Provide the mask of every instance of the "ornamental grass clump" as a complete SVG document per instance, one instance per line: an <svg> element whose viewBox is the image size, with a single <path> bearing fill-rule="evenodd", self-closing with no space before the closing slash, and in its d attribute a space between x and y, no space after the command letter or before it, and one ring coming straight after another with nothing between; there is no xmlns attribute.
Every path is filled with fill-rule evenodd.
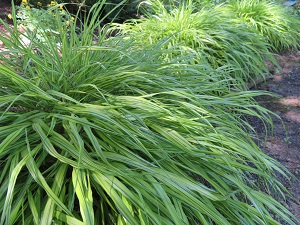
<svg viewBox="0 0 300 225"><path fill-rule="evenodd" d="M272 50L279 51L290 49L294 49L299 48L300 30L300 18L288 12L287 8L286 8L275 1L265 0L229 0L227 6L237 17L243 19L245 23L249 25L256 30L263 36L265 37L272 47Z"/></svg>
<svg viewBox="0 0 300 225"><path fill-rule="evenodd" d="M246 131L252 127L242 118L246 115L257 116L268 125L268 111L257 105L253 99L260 92L230 92L222 82L213 82L208 79L214 76L212 71L201 70L201 65L169 62L162 62L160 48L154 45L139 49L134 42L115 39L106 39L107 31L101 28L96 16L104 2L92 7L89 21L81 25L81 33L73 23L69 31L63 30L59 33L60 45L56 43L58 36L44 35L44 43L32 38L29 46L22 44L16 26L10 30L10 36L1 35L0 40L10 49L1 53L0 80L0 224L80 224L118 224L123 225L159 224L163 225L202 224L234 225L247 224L280 224L275 217L293 225L297 222L290 212L274 199L271 194L286 190L275 178L274 172L286 173L285 169L279 164L260 150ZM57 13L58 26L62 26L61 19ZM215 94L216 90L223 94Z"/></svg>
<svg viewBox="0 0 300 225"><path fill-rule="evenodd" d="M232 71L231 76L242 83L258 77L262 77L269 72L264 60L275 62L273 57L268 50L268 45L263 37L259 35L238 19L223 7L219 6L211 8L203 8L196 12L192 3L187 3L179 6L175 6L170 10L165 9L164 5L158 1L153 1L152 4L156 14L148 14L145 19L131 20L122 25L117 25L117 28L121 30L122 37L126 35L138 43L142 46L160 42L166 39L164 49L172 48L176 47L178 50L177 54L183 55L187 52L194 52L195 55L193 63L200 63L207 62L211 67L215 68L224 67ZM163 54L167 60L175 55Z"/></svg>

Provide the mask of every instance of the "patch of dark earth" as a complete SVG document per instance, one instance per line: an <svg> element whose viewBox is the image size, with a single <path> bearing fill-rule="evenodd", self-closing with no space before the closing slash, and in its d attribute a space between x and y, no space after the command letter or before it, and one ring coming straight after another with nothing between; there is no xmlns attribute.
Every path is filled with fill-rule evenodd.
<svg viewBox="0 0 300 225"><path fill-rule="evenodd" d="M260 105L268 109L278 115L280 118L276 116L272 116L274 125L272 133L268 134L268 138L266 140L266 131L262 122L256 118L247 118L256 131L258 136L258 143L265 153L275 159L288 169L292 174L294 176L286 177L278 175L278 178L281 182L289 191L292 194L293 198L289 197L283 203L300 221L300 50L286 53L276 56L277 59L281 68L272 70L273 78L266 81L254 89L259 90L265 90L277 95L273 97L265 95L257 98L256 99ZM281 222L285 225L287 223Z"/></svg>
<svg viewBox="0 0 300 225"><path fill-rule="evenodd" d="M11 13L11 0L0 0L0 18L5 21L8 22L9 22L10 19L9 19L7 15Z"/></svg>

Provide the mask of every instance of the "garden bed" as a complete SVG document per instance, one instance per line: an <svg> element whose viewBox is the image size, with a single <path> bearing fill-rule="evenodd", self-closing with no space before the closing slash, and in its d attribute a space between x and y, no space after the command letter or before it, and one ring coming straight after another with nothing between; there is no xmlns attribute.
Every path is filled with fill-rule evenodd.
<svg viewBox="0 0 300 225"><path fill-rule="evenodd" d="M300 179L300 158L299 154L300 148L300 77L300 54L300 51L290 52L277 56L277 58L282 68L281 70L276 70L271 71L275 78L269 80L255 89L267 90L276 94L281 95L277 98L261 97L257 99L263 106L276 113L282 118L282 121L274 116L274 128L273 135L270 135L268 139L264 142L265 133L264 128L260 122L255 119L251 119L251 122L257 131L261 140L258 142L264 151L273 158L277 160L290 170L294 174L296 178ZM300 198L300 185L299 180L292 178L289 179L280 177L281 182L288 188L295 197L297 201L290 199L287 202L287 206L300 220L300 208L299 204ZM3 1L0 8L2 19L6 19L6 15L10 10L10 5L9 1ZM0 30L4 29L3 25L0 25ZM0 48L5 49L2 47L0 42ZM282 122L283 120L285 127L283 126Z"/></svg>
<svg viewBox="0 0 300 225"><path fill-rule="evenodd" d="M281 120L273 116L274 128L273 134L264 142L265 133L263 125L257 120L253 120L252 123L261 138L260 145L268 155L277 160L292 172L297 179L291 178L288 180L282 177L280 178L282 183L289 189L298 202L290 199L288 202L289 209L300 219L300 207L299 203L300 199L300 130L300 51L293 51L284 53L276 57L281 67L281 71L272 71L274 74L274 78L259 86L257 89L266 90L278 95L278 98L265 97L261 97L257 99L261 105L281 116Z"/></svg>

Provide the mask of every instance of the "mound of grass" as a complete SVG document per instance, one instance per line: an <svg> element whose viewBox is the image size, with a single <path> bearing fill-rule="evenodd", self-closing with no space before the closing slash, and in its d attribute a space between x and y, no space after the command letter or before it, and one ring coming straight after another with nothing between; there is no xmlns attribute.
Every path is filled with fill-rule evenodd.
<svg viewBox="0 0 300 225"><path fill-rule="evenodd" d="M193 52L195 56L192 63L196 63L209 65L213 68L217 68L222 67L231 70L230 76L242 83L256 77L263 77L268 71L265 63L265 59L274 62L274 58L270 53L265 39L252 30L223 7L219 6L211 8L203 8L195 12L193 5L189 3L167 10L159 1L155 1L153 7L156 11L156 15L148 15L145 19L131 20L124 24L116 27L121 30L122 37L126 35L142 46L159 43L165 41L162 49L178 48L178 53L173 55L167 54L162 55L168 60L174 56L183 55L187 52Z"/></svg>
<svg viewBox="0 0 300 225"><path fill-rule="evenodd" d="M268 41L275 51L282 51L288 49L295 48L299 48L300 30L300 18L294 15L290 14L286 8L282 5L273 1L265 0L229 0L227 6L237 17L242 19L248 24L260 33Z"/></svg>
<svg viewBox="0 0 300 225"><path fill-rule="evenodd" d="M292 214L270 195L286 189L275 179L274 172L286 173L285 169L256 146L247 131L251 127L242 117L248 115L259 116L266 124L270 123L268 111L257 105L252 98L262 93L249 91L231 92L222 80L211 82L217 72L202 69L203 65L187 63L193 55L185 55L185 60L175 58L167 62L161 59L161 46L151 45L141 48L134 42L112 38L106 39L107 31L100 28L100 22L92 15L88 23L82 24L80 33L73 23L67 32L58 14L57 19L61 32L56 37L42 31L43 43L32 37L29 47L21 41L16 27L11 30L9 38L1 35L0 39L11 50L1 53L0 77L1 81L0 92L0 224L142 224L217 224L221 225L244 224L279 224L274 217L295 225ZM94 6L91 11L95 16L101 9L101 3ZM95 37L96 29L101 32Z"/></svg>

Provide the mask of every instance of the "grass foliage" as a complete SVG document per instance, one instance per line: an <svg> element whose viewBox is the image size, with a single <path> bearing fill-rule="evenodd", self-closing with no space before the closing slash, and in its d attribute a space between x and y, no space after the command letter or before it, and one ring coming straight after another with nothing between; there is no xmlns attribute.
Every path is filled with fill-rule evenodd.
<svg viewBox="0 0 300 225"><path fill-rule="evenodd" d="M117 27L121 30L122 36L127 35L135 41L143 46L166 41L162 48L167 49L177 47L180 56L187 52L194 53L193 63L196 63L209 65L213 68L218 68L222 67L233 71L230 75L237 81L242 78L242 82L258 77L263 77L268 71L265 63L265 59L274 62L274 58L270 53L265 39L252 30L230 12L223 7L219 6L211 8L203 8L196 12L193 4L189 3L183 4L168 11L159 1L151 2L155 10L156 14L148 14L145 19L137 20L131 20ZM175 55L163 54L166 59L172 58Z"/></svg>
<svg viewBox="0 0 300 225"><path fill-rule="evenodd" d="M270 43L274 50L279 51L285 50L291 48L295 48L295 49L299 47L300 31L300 18L296 16L289 13L287 9L282 5L273 1L265 0L229 0L227 5L230 10L235 13L237 17L241 18L248 24L264 36L269 43Z"/></svg>
<svg viewBox="0 0 300 225"><path fill-rule="evenodd" d="M226 79L220 77L225 71L190 63L195 54L176 55L177 48L169 48L163 53L173 55L172 60L162 60L162 43L145 45L143 49L135 41L116 38L106 38L109 32L106 28L101 28L96 16L103 6L103 2L93 6L88 22L83 23L79 31L74 22L66 31L58 13L56 19L61 32L55 36L42 32L44 42L32 38L29 46L22 43L16 25L10 29L9 36L1 35L0 39L10 50L1 53L0 78L0 224L104 224L136 225L147 224L216 224L220 225L261 224L279 224L279 219L295 225L296 220L291 213L272 197L272 193L279 193L287 191L275 178L274 172L286 173L282 166L262 152L249 135L250 126L243 116L258 116L266 125L271 124L268 111L257 105L253 98L262 92L247 91L231 92ZM170 46L175 43L169 40Z"/></svg>

